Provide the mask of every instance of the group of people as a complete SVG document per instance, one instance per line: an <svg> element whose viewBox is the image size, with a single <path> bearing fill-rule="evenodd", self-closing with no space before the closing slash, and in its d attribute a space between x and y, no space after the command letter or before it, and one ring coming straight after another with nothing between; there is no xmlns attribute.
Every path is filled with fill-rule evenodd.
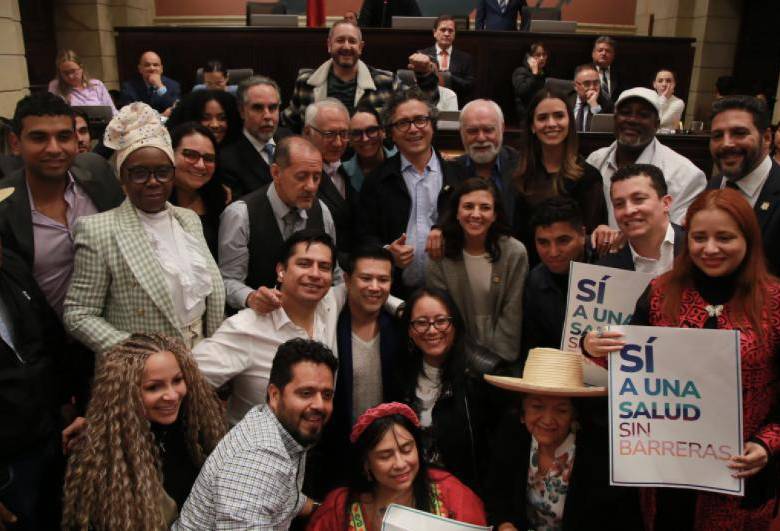
<svg viewBox="0 0 780 531"><path fill-rule="evenodd" d="M59 92L26 96L16 106L11 141L21 167L0 180L0 398L4 428L0 453L0 522L23 529L208 529L223 528L377 530L390 503L497 529L592 529L594 515L611 515L598 525L617 529L766 529L774 512L780 435L777 402L780 296L780 166L770 155L773 138L766 107L752 96L729 96L713 104L710 149L717 170L712 177L656 139L670 94L666 77L656 78L659 89L623 88L596 58L609 54L610 40L597 40L593 65L578 71L583 99L540 84L523 104L528 132L518 149L505 145L503 109L493 101L475 98L462 108L459 125L464 155L450 160L434 149L436 88L453 53L409 57L418 86L395 88L390 74L361 62L362 38L355 24L340 21L329 31L328 62L300 73L286 109L276 82L260 74L241 81L233 92L220 64L206 65L204 87L176 102L179 86L163 75L160 57L149 50L139 60L139 78L125 83L122 104L101 139L98 154L81 149L74 98L102 98L105 87L88 78L74 55L63 54ZM606 390L583 385L581 358L559 348L572 261L647 272L657 277L637 303L633 324L740 329L745 453L723 464L748 481L745 499L692 491L609 487ZM598 99L615 109L615 142L584 157L580 154L577 133ZM599 361L623 345L617 332L583 335L582 352ZM544 48L528 55L532 77L544 69ZM443 16L434 33L450 34L449 19Z"/></svg>

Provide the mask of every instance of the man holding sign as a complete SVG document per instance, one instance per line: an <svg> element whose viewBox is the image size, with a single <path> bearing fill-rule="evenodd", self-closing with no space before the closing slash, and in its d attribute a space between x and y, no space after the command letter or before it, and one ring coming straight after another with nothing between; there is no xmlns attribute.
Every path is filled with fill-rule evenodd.
<svg viewBox="0 0 780 531"><path fill-rule="evenodd" d="M613 438L628 439L628 443L617 442L617 450L628 448L632 456L642 453L636 444L639 439L656 437L669 442L644 446L644 454L660 469L665 453L674 452L678 461L694 467L706 463L707 475L687 472L682 476L648 483L732 492L745 497L707 492L661 489L651 493L646 520L661 529L768 529L773 513L777 475L774 466L767 466L770 456L780 455L780 424L778 420L776 383L780 375L775 359L780 345L780 283L766 272L759 226L750 204L735 190L723 189L704 192L690 206L686 216L687 245L674 269L653 281L638 302L631 324L682 328L715 329L719 332L671 330L626 329L626 335L614 330L587 333L583 342L583 351L602 360L610 352L620 351L619 358L610 359L611 368L634 375L611 374L612 382L617 384L612 411ZM734 406L742 416L739 445L724 440L722 431L735 425ZM623 467L620 472L630 474L630 481L648 481L640 476L645 467ZM695 447L688 426L701 424L695 436L717 442L711 448L702 441ZM640 408L641 393L655 394L656 406ZM738 346L731 340L723 340L724 331L739 331ZM744 489L727 486L732 481L747 479ZM740 363L726 364L729 347ZM681 342L683 332L701 333ZM667 425L653 433L652 423ZM669 334L679 338L670 343ZM718 484L711 480L719 473ZM717 403L730 396L724 405Z"/></svg>

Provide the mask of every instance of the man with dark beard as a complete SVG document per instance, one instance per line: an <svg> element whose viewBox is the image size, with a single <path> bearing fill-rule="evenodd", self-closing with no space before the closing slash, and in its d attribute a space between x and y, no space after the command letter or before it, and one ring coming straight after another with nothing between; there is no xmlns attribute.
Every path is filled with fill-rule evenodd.
<svg viewBox="0 0 780 531"><path fill-rule="evenodd" d="M659 142L655 137L660 124L660 103L659 96L654 90L642 87L636 87L622 92L617 100L614 124L616 140L609 146L596 150L587 158L587 162L599 170L603 178L605 198L607 202L609 222L610 227L616 228L617 224L610 199L611 176L619 169L632 164L651 164L662 170L672 202L669 214L672 222L679 224L683 222L688 206L705 187L706 177L703 171L697 167L688 159Z"/></svg>
<svg viewBox="0 0 780 531"><path fill-rule="evenodd" d="M307 450L318 441L333 409L334 379L338 363L330 349L317 341L295 338L280 345L272 362L267 392L267 404L253 409L219 444L206 461L181 512L179 520L173 524L173 530L193 530L226 528L287 530L295 516L309 516L317 504L301 492L305 471Z"/></svg>
<svg viewBox="0 0 780 531"><path fill-rule="evenodd" d="M367 101L379 112L393 91L393 76L391 72L370 67L360 60L364 46L361 30L351 22L343 20L335 23L328 33L327 49L331 58L315 69L300 69L289 105L283 112L282 123L296 132L301 133L305 117L306 106L314 102L329 97L337 99L345 105L351 115L360 100Z"/></svg>
<svg viewBox="0 0 780 531"><path fill-rule="evenodd" d="M780 167L769 155L772 138L768 110L761 101L751 96L729 96L714 102L710 148L714 162L720 173L709 181L708 188L717 189L728 187L736 189L753 205L762 233L766 257L771 272L776 275L780 274L780 247L777 243L780 238Z"/></svg>

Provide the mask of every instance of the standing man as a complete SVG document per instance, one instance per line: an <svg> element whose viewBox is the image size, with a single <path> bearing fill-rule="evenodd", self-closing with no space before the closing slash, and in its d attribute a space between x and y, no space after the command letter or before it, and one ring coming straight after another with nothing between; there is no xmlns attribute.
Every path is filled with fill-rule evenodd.
<svg viewBox="0 0 780 531"><path fill-rule="evenodd" d="M140 56L138 67L139 77L127 81L122 84L119 102L119 108L135 101L140 101L149 105L161 114L169 116L172 109L181 96L181 88L178 82L163 75L163 65L160 56L153 51L147 51Z"/></svg>
<svg viewBox="0 0 780 531"><path fill-rule="evenodd" d="M370 67L360 60L365 43L360 28L347 21L337 21L331 28L327 40L327 50L331 58L315 69L300 69L289 105L283 112L282 123L296 132L301 132L305 119L306 108L309 104L327 97L332 97L342 102L351 114L359 102L364 99L379 111L388 99L393 90L393 76L391 72Z"/></svg>
<svg viewBox="0 0 780 531"><path fill-rule="evenodd" d="M425 252L427 237L438 220L447 196L463 179L461 167L456 163L443 160L432 148L433 130L431 104L418 88L393 94L383 111L383 123L388 128L399 153L385 161L364 183L360 198L360 219L358 225L362 241L386 246L393 256L396 267L393 291L402 297L411 290L424 284L426 259Z"/></svg>
<svg viewBox="0 0 780 531"><path fill-rule="evenodd" d="M219 265L226 288L226 300L229 307L237 310L252 306L256 295L254 291L261 286L273 287L277 281L276 266L280 259L285 242L291 235L305 228L324 231L335 239L335 227L329 209L316 197L323 173L322 156L317 148L308 141L298 136L288 136L278 144L276 160L271 167L273 182L266 185L228 206L221 216L219 232Z"/></svg>
<svg viewBox="0 0 780 531"><path fill-rule="evenodd" d="M769 155L772 139L769 115L764 103L752 96L727 96L713 103L710 149L714 162L720 173L709 181L708 188L715 189L730 187L740 192L753 205L762 233L765 254L770 272L775 275L780 275L780 167Z"/></svg>
<svg viewBox="0 0 780 531"><path fill-rule="evenodd" d="M600 90L601 82L595 68L589 64L579 65L575 70L574 81L574 91L567 96L567 103L573 110L576 123L576 131L581 132L589 132L593 114L610 113L614 110L613 102Z"/></svg>
<svg viewBox="0 0 780 531"><path fill-rule="evenodd" d="M458 101L461 106L471 100L474 81L474 75L471 55L453 47L456 34L455 18L451 15L441 15L435 21L433 31L435 45L420 51L434 60L437 72L430 75L438 75L440 84L455 91L458 97Z"/></svg>
<svg viewBox="0 0 780 531"><path fill-rule="evenodd" d="M319 185L318 196L327 207L332 216L336 231L336 240L340 260L345 260L351 250L353 241L352 236L355 215L358 207L358 193L351 184L350 179L342 167L341 160L348 145L350 117L346 107L336 98L326 98L309 105L306 110L304 135L319 151L322 156L323 164L322 178Z"/></svg>
<svg viewBox="0 0 780 531"><path fill-rule="evenodd" d="M361 27L379 27L390 28L392 24L392 16L422 16L421 12L416 0L363 0L363 2L357 24Z"/></svg>
<svg viewBox="0 0 780 531"><path fill-rule="evenodd" d="M505 31L513 31L517 30L517 21L518 15L523 15L523 9L526 5L526 0L478 0L476 10L475 29L480 30ZM521 30L526 31L530 28L531 16L522 17Z"/></svg>
<svg viewBox="0 0 780 531"><path fill-rule="evenodd" d="M688 206L705 187L706 179L703 171L697 167L688 159L659 142L655 137L660 121L660 103L659 96L654 90L642 87L637 87L623 91L617 101L614 126L616 139L610 146L596 150L587 158L587 162L599 170L604 180L605 194L607 201L610 227L616 228L617 224L610 197L611 178L617 170L631 164L649 164L659 167L666 181L668 192L673 199L670 212L671 221L678 224L683 222Z"/></svg>
<svg viewBox="0 0 780 531"><path fill-rule="evenodd" d="M612 64L615 58L615 51L616 43L614 39L608 36L601 36L596 39L592 52L592 57L593 65L596 69L601 83L601 91L606 98L612 102L616 102L623 88L620 85L619 78L614 71Z"/></svg>
<svg viewBox="0 0 780 531"><path fill-rule="evenodd" d="M297 516L309 516L317 505L301 491L305 474L307 450L318 441L333 410L334 379L338 363L330 349L318 342L299 338L286 341L273 351L268 380L267 404L250 410L244 419L225 436L206 461L172 530L242 529L286 530Z"/></svg>
<svg viewBox="0 0 780 531"><path fill-rule="evenodd" d="M290 134L289 129L279 128L280 112L280 92L277 83L266 76L252 76L241 83L238 89L237 96L239 111L244 123L243 134L236 141L221 151L219 168L224 183L231 188L233 199L237 199L266 185L272 181L270 167L273 162L277 142Z"/></svg>

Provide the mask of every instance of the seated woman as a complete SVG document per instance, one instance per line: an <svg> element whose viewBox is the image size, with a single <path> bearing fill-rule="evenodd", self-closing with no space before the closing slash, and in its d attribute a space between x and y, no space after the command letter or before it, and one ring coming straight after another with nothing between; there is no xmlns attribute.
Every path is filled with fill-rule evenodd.
<svg viewBox="0 0 780 531"><path fill-rule="evenodd" d="M607 431L589 424L577 400L588 397L606 396L606 387L586 387L583 383L582 359L578 354L547 348L531 349L521 378L485 376L489 383L508 390L523 393L520 407L509 411L497 429L491 454L491 462L484 496L490 522L498 531L602 529L643 530L637 489L609 486L609 440Z"/></svg>
<svg viewBox="0 0 780 531"><path fill-rule="evenodd" d="M518 120L524 123L526 119L528 105L531 99L538 91L543 89L545 85L546 73L544 69L548 60L548 53L543 43L538 41L531 43L528 53L525 56L522 64L515 69L512 75L512 83L514 91L515 103Z"/></svg>
<svg viewBox="0 0 780 531"><path fill-rule="evenodd" d="M166 121L166 126L171 132L181 124L194 121L199 123L211 131L220 147L228 145L236 140L242 133L242 123L236 102L235 97L223 91L215 90L202 90L193 92L182 98L172 111L170 118Z"/></svg>
<svg viewBox="0 0 780 531"><path fill-rule="evenodd" d="M740 193L730 188L705 191L690 205L686 213L687 243L672 270L653 280L637 303L631 324L692 328L739 330L742 383L744 455L732 457L726 464L737 478L747 478L744 498L712 493L680 489L647 490L643 505L648 529L769 529L774 514L777 472L770 460L780 455L780 430L776 385L780 372L776 356L780 349L780 281L767 273L759 225L752 207ZM604 364L606 354L622 348L621 334L616 331L588 332L583 341L583 350Z"/></svg>
<svg viewBox="0 0 780 531"><path fill-rule="evenodd" d="M671 70L665 69L661 69L657 73L653 82L653 87L659 95L661 104L660 121L659 130L672 131L680 129L680 124L685 106L685 102L674 95L676 84L675 75Z"/></svg>
<svg viewBox="0 0 780 531"><path fill-rule="evenodd" d="M385 130L382 126L380 116L374 107L367 102L360 102L357 106L355 112L350 120L349 129L350 145L355 153L350 159L342 163L342 167L350 178L350 182L356 190L360 191L366 176L379 166L388 158L398 153L396 148L389 149L384 145L385 135Z"/></svg>
<svg viewBox="0 0 780 531"><path fill-rule="evenodd" d="M587 232L591 234L598 226L607 224L607 210L602 176L597 169L590 165L578 154L578 141L572 111L563 95L545 89L536 93L529 104L527 116L530 133L527 137L525 148L514 175L517 192L513 229L516 237L525 244L529 257L529 267L535 266L539 261L529 223L535 209L542 200L555 196L571 196L578 204L583 214L583 219Z"/></svg>
<svg viewBox="0 0 780 531"><path fill-rule="evenodd" d="M485 525L486 521L482 501L453 475L440 469L429 468L422 456L422 437L419 418L408 406L394 402L379 405L364 412L355 423L350 438L352 445L352 457L349 486L332 491L311 519L307 531L379 531L386 507L392 503L408 506L436 515L471 524Z"/></svg>
<svg viewBox="0 0 780 531"><path fill-rule="evenodd" d="M218 170L218 147L214 135L203 126L195 122L189 122L177 126L172 132L172 145L175 157L174 187L170 199L171 204L193 210L200 218L203 228L204 236L212 255L216 261L218 244L218 233L220 216L230 199L230 190L220 182Z"/></svg>
<svg viewBox="0 0 780 531"><path fill-rule="evenodd" d="M59 51L55 63L58 76L50 82L48 88L50 92L63 98L70 106L109 106L115 116L117 112L114 103L105 85L99 80L90 78L79 56L72 50L65 50Z"/></svg>
<svg viewBox="0 0 780 531"><path fill-rule="evenodd" d="M238 86L235 84L230 84L228 68L219 60L213 59L208 61L202 69L202 76L203 82L195 85L192 90L194 92L204 90L214 90L226 92L234 96L236 95Z"/></svg>
<svg viewBox="0 0 780 531"><path fill-rule="evenodd" d="M182 339L190 347L206 335L211 335L223 321L225 296L221 275L205 241L200 220L192 210L173 206L168 203L173 187L175 170L170 138L156 111L144 103L136 102L124 107L108 125L104 143L116 151L116 164L127 198L119 207L100 214L80 218L74 229L75 260L73 277L65 300L64 323L70 333L96 353L106 350L135 332L158 332Z"/></svg>
<svg viewBox="0 0 780 531"><path fill-rule="evenodd" d="M191 355L181 342L156 334L134 334L104 354L97 364L91 398L87 409L85 426L70 456L65 480L62 523L64 529L125 530L167 530L186 499L203 463L226 432L221 406L213 390L200 373Z"/></svg>
<svg viewBox="0 0 780 531"><path fill-rule="evenodd" d="M444 238L444 259L427 261L426 286L448 291L464 318L467 331L472 338L507 362L516 361L520 351L523 288L528 269L527 255L523 244L510 236L511 231L505 218L502 203L492 182L481 178L472 178L465 181L454 190L442 220L442 230Z"/></svg>
<svg viewBox="0 0 780 531"><path fill-rule="evenodd" d="M423 433L422 455L427 464L447 470L478 492L483 477L487 461L487 434L490 427L488 419L495 418L488 403L487 388L478 371L469 366L478 364L473 360L467 360L467 334L457 307L446 292L433 288L416 290L407 301L402 323L410 338L408 349L399 362L402 366L399 388L403 402L411 406L419 416Z"/></svg>

